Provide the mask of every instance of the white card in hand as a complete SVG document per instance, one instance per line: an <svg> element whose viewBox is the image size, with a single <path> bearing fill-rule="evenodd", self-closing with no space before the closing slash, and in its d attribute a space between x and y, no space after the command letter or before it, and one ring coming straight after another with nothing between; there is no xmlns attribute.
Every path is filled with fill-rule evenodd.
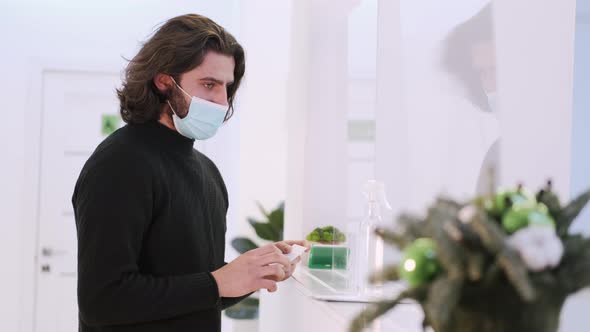
<svg viewBox="0 0 590 332"><path fill-rule="evenodd" d="M289 260L290 262L294 261L297 257L301 256L307 249L308 248L295 244L291 246L292 250L290 253L286 254L284 254Z"/></svg>

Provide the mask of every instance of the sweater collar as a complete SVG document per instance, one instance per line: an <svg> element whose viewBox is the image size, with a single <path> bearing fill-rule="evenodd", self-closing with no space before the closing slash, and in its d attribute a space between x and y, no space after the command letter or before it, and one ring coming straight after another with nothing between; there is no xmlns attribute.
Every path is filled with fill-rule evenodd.
<svg viewBox="0 0 590 332"><path fill-rule="evenodd" d="M157 121L150 121L143 124L139 124L136 126L141 126L146 129L149 133L149 137L157 144L169 149L188 150L192 151L195 140L186 137L182 135L176 131L169 128L163 124Z"/></svg>

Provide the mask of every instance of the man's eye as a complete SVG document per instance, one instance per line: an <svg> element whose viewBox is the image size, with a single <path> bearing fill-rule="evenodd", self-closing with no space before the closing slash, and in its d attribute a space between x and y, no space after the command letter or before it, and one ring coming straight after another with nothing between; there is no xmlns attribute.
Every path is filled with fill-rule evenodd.
<svg viewBox="0 0 590 332"><path fill-rule="evenodd" d="M212 83L205 83L204 86L205 88L211 90L214 86L214 84Z"/></svg>

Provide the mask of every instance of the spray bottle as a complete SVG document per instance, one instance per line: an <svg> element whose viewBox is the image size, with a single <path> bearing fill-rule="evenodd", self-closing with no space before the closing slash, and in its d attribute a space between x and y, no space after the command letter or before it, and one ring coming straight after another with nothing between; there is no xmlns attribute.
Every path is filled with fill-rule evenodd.
<svg viewBox="0 0 590 332"><path fill-rule="evenodd" d="M369 276L375 272L383 269L384 248L382 239L375 235L375 229L383 224L383 210L391 211L391 207L388 202L385 195L385 188L383 183L373 180L369 180L364 186L363 194L367 200L365 215L363 219L358 225L358 232L356 238L356 270L354 283L356 292L359 296L368 295L379 291L380 285L371 285L369 282Z"/></svg>

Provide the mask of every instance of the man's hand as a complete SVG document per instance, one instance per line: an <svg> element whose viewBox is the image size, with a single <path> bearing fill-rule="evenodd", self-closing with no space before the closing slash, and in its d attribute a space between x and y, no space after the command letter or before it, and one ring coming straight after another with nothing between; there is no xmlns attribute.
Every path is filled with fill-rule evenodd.
<svg viewBox="0 0 590 332"><path fill-rule="evenodd" d="M273 244L279 249L280 249L283 254L287 254L291 252L292 248L290 247L295 244L302 246L307 248L306 253L311 247L311 243L307 241L303 240L289 240L285 241L280 241ZM301 261L301 257L298 257L285 268L285 274L283 278L276 281L283 281L289 278L294 272L297 264Z"/></svg>
<svg viewBox="0 0 590 332"><path fill-rule="evenodd" d="M290 271L291 262L283 255L283 251L278 248L275 244L270 244L259 248L251 250L241 255L230 263L215 271L212 274L218 286L220 297L237 297L242 296L260 289L267 289L270 293L277 290L276 282L286 279L286 271Z"/></svg>

